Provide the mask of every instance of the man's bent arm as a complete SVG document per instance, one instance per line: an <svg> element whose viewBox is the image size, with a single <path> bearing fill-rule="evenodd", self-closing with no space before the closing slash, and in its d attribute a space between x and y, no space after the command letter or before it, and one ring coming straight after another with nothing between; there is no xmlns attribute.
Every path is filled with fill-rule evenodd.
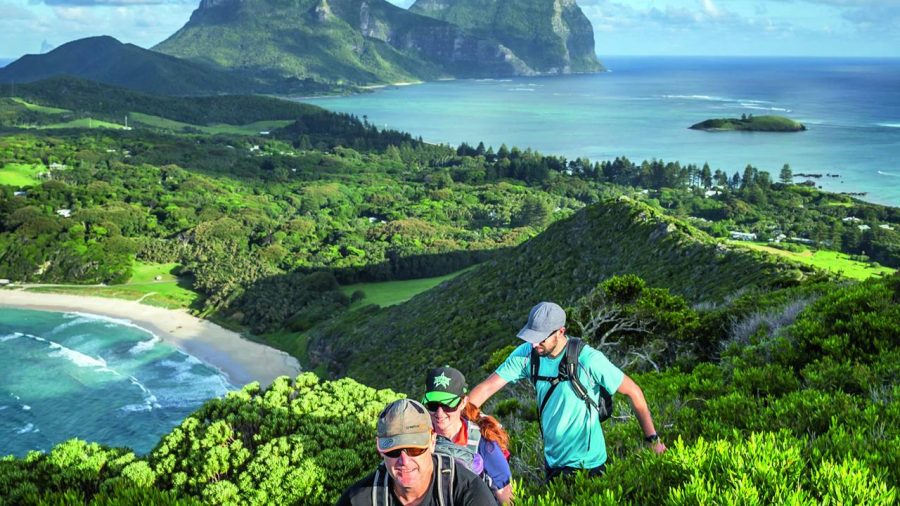
<svg viewBox="0 0 900 506"><path fill-rule="evenodd" d="M622 382L617 391L628 397L630 403L639 423L644 435L649 436L656 434L656 432L651 415L641 388L627 375L625 375ZM658 440L653 443L653 449L658 453L664 452L667 448Z"/></svg>
<svg viewBox="0 0 900 506"><path fill-rule="evenodd" d="M492 373L488 378L473 388L471 392L468 394L469 402L475 406L480 408L487 400L506 385L508 382L495 373Z"/></svg>

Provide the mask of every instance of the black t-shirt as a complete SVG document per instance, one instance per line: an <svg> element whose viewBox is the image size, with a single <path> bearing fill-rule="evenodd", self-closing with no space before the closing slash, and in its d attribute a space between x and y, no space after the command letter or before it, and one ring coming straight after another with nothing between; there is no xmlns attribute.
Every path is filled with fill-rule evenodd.
<svg viewBox="0 0 900 506"><path fill-rule="evenodd" d="M491 491L481 478L459 464L455 472L453 484L453 506L496 506L496 501ZM373 506L372 493L375 472L373 472L346 490L335 506ZM437 466L436 457L432 456L435 466L431 483L421 506L439 506L439 487L437 483ZM389 478L387 484L392 506L401 504L393 492L393 480Z"/></svg>

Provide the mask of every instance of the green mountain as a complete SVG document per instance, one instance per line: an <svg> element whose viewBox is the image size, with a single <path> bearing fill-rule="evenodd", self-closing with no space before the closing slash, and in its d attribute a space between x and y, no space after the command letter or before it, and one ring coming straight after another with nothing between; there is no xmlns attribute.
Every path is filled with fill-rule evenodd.
<svg viewBox="0 0 900 506"><path fill-rule="evenodd" d="M593 30L591 24L574 0L417 0L409 11L453 23L483 37L496 40L509 48L531 68L540 73L555 74L564 74L576 72L597 72L603 69L595 53Z"/></svg>
<svg viewBox="0 0 900 506"><path fill-rule="evenodd" d="M592 205L566 220L555 223L537 237L456 278L399 305L379 311L359 311L326 327L315 328L309 354L311 358L325 364L337 374L346 374L369 385L411 391L418 385L410 380L409 368L450 363L469 374L478 372L494 351L515 343L515 332L521 327L531 306L541 300L554 300L569 306L604 280L617 275L634 274L643 278L648 286L667 288L691 304L715 305L738 293L796 285L813 273L813 269L742 249L726 246L698 230L643 203L623 198Z"/></svg>
<svg viewBox="0 0 900 506"><path fill-rule="evenodd" d="M43 55L26 55L0 70L0 82L11 83L33 82L61 75L68 75L145 92L166 95L205 95L221 93L244 93L263 87L258 83L234 73L213 69L167 55L144 49L131 44L124 44L109 36L99 36L71 41Z"/></svg>
<svg viewBox="0 0 900 506"><path fill-rule="evenodd" d="M534 70L520 60L512 51L493 40L476 36L453 24L408 12L382 0L203 0L186 25L153 49L175 56L211 64L224 69L239 69L257 76L310 78L335 83L384 83L438 78L447 76L466 77L534 74Z"/></svg>

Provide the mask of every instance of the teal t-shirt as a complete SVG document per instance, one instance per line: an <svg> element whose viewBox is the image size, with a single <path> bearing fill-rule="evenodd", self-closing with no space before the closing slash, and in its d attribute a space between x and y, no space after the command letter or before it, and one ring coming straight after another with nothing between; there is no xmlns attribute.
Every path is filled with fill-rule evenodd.
<svg viewBox="0 0 900 506"><path fill-rule="evenodd" d="M596 410L587 408L586 403L578 398L570 384L564 382L557 387L545 406L542 416L545 457L548 465L553 468L568 467L590 469L604 464L607 459L605 441ZM596 402L599 398L599 388L604 388L612 395L617 391L624 377L624 373L609 361L602 352L585 345L579 357L578 377ZM515 382L524 379L530 380L530 357L532 345L526 342L514 350L495 372L506 382ZM539 361L539 376L557 377L564 352L555 358L541 357ZM551 384L546 381L537 381L536 388L538 405L542 402Z"/></svg>

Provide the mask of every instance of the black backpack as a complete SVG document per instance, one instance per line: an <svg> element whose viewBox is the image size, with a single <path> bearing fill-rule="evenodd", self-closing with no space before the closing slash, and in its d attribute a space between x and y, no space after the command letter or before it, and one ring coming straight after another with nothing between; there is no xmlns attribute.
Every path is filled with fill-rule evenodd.
<svg viewBox="0 0 900 506"><path fill-rule="evenodd" d="M539 357L534 348L531 352L531 382L536 385L536 381L548 381L552 385L539 405L538 412L538 420L542 431L542 413L549 399L558 385L562 382L568 381L578 398L585 402L588 410L593 409L597 410L600 422L607 420L613 412L613 403L612 396L601 385L599 403L593 400L584 386L578 378L577 372L579 364L578 359L585 344L581 339L569 337L562 361L560 362L558 375L555 377L539 376Z"/></svg>

